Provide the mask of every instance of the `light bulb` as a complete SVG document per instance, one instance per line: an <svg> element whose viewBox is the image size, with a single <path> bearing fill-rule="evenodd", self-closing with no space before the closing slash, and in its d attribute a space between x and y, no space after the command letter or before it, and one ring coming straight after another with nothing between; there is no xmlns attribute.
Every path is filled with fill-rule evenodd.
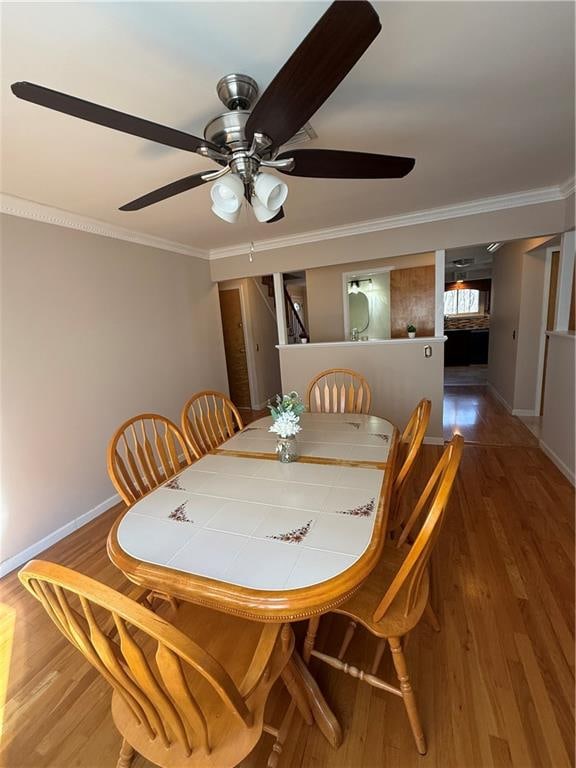
<svg viewBox="0 0 576 768"><path fill-rule="evenodd" d="M223 213L233 214L240 209L242 203L244 192L244 185L242 179L236 174L229 174L219 179L212 185L211 192L211 198L213 202L213 211L219 215Z"/></svg>

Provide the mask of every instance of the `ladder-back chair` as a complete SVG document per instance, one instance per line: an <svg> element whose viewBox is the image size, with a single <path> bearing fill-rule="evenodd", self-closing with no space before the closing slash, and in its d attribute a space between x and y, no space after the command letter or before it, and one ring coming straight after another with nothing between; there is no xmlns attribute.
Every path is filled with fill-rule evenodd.
<svg viewBox="0 0 576 768"><path fill-rule="evenodd" d="M350 369L335 368L322 371L314 377L308 386L306 397L306 404L309 411L329 413L361 413L366 414L370 413L371 390L364 376Z"/></svg>
<svg viewBox="0 0 576 768"><path fill-rule="evenodd" d="M215 391L202 391L192 396L185 405L182 411L181 418L182 429L191 450L198 458L215 449L238 431L244 428L243 421L237 408L225 394Z"/></svg>
<svg viewBox="0 0 576 768"><path fill-rule="evenodd" d="M427 399L422 399L415 408L400 438L397 461L399 468L395 478L392 492L391 513L391 530L393 531L405 522L401 517L400 504L403 491L413 470L429 424L431 408L431 401Z"/></svg>
<svg viewBox="0 0 576 768"><path fill-rule="evenodd" d="M160 485L192 462L192 456L184 438L177 426L168 419L158 414L144 413L129 419L120 426L109 443L107 458L108 472L113 484L124 501L130 505L150 491Z"/></svg>
<svg viewBox="0 0 576 768"><path fill-rule="evenodd" d="M404 654L402 640L419 622L426 609L429 597L428 562L439 535L462 454L463 438L457 434L446 447L400 536L394 550L396 558L383 557L356 593L347 601L333 610L351 619L338 656L334 657L315 650L314 645L318 622L314 619L310 621L304 647L304 658L316 657L330 666L361 680L379 689L395 694L403 699L418 752L426 754L426 743L420 720ZM372 634L381 640L378 664L387 642L390 648L394 665L400 686L396 687L376 676L377 667L367 672L342 661L357 623L361 624ZM424 510L428 510L423 524L412 545L406 544L414 523Z"/></svg>
<svg viewBox="0 0 576 768"><path fill-rule="evenodd" d="M300 705L294 694L293 659L294 636L289 625L261 624L185 603L172 613L168 621L104 584L57 564L34 559L21 570L19 576L23 584L43 606L58 629L102 675L112 688L112 717L123 739L117 768L129 768L136 752L161 768L225 768L236 766L255 746L264 730L277 735L269 765L275 765L286 730L283 724L279 730L263 725L264 707L274 683L281 674L293 697L287 717Z"/></svg>

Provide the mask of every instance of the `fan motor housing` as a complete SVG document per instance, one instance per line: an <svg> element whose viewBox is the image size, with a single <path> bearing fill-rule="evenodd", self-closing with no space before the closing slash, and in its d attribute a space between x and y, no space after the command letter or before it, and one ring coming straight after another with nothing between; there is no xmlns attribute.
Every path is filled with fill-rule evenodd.
<svg viewBox="0 0 576 768"><path fill-rule="evenodd" d="M233 150L248 148L245 133L245 126L249 116L250 112L246 110L235 110L226 112L216 117L208 123L204 130L204 138L209 141L221 147L225 146Z"/></svg>
<svg viewBox="0 0 576 768"><path fill-rule="evenodd" d="M234 73L225 76L218 81L216 88L218 96L228 110L250 110L255 102L259 92L258 86L255 80L251 77L244 74Z"/></svg>

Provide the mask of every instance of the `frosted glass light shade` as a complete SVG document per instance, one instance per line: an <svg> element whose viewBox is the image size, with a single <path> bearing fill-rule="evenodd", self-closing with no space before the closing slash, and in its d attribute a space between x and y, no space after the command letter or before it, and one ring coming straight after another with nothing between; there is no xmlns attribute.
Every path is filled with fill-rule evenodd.
<svg viewBox="0 0 576 768"><path fill-rule="evenodd" d="M263 205L260 201L256 195L252 195L251 202L255 217L260 223L266 222L273 218L278 212L280 208L274 209L270 209Z"/></svg>
<svg viewBox="0 0 576 768"><path fill-rule="evenodd" d="M238 221L241 209L239 206L235 212L228 212L223 210L215 205L213 205L211 211L216 215L223 220L229 223L235 223Z"/></svg>
<svg viewBox="0 0 576 768"><path fill-rule="evenodd" d="M283 205L287 198L288 193L288 189L287 185L272 174L264 173L260 173L256 178L254 185L254 192L261 204L267 209L277 211Z"/></svg>
<svg viewBox="0 0 576 768"><path fill-rule="evenodd" d="M221 213L234 213L240 209L244 193L244 185L241 178L235 174L229 174L219 179L212 185L211 192L211 198L214 204L213 208L218 210L217 216Z"/></svg>

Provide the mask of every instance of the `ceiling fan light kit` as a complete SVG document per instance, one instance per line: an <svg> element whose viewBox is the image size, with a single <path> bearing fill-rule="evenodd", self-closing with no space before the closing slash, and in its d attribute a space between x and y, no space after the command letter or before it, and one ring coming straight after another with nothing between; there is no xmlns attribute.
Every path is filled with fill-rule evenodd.
<svg viewBox="0 0 576 768"><path fill-rule="evenodd" d="M263 206L269 209L277 211L286 201L288 194L288 188L285 183L271 174L267 173L259 173L256 177L254 184L254 193Z"/></svg>
<svg viewBox="0 0 576 768"><path fill-rule="evenodd" d="M355 65L382 29L373 5L365 0L338 0L333 2L274 78L260 98L257 82L246 74L228 74L217 83L217 93L227 110L209 122L202 138L28 82L15 82L11 88L14 95L23 100L119 131L201 155L221 167L216 170L207 170L175 181L121 206L121 211L136 211L212 181L211 195L213 212L225 222L237 222L244 201L251 206L258 221L271 223L284 218L283 206L288 196L288 185L264 169L271 169L283 174L312 178L355 179L388 179L404 177L414 168L414 158L334 150L312 149L281 150L323 104Z"/></svg>
<svg viewBox="0 0 576 768"><path fill-rule="evenodd" d="M212 212L218 217L224 221L228 223L235 224L238 220L240 215L241 207L239 207L235 212L229 212L213 204L211 208Z"/></svg>
<svg viewBox="0 0 576 768"><path fill-rule="evenodd" d="M244 185L241 177L235 174L229 174L216 181L212 186L210 194L214 207L226 213L235 213L240 209L244 195Z"/></svg>
<svg viewBox="0 0 576 768"><path fill-rule="evenodd" d="M264 223L268 222L278 214L280 208L274 209L270 209L264 205L262 203L255 193L251 198L250 203L256 218L260 223Z"/></svg>

